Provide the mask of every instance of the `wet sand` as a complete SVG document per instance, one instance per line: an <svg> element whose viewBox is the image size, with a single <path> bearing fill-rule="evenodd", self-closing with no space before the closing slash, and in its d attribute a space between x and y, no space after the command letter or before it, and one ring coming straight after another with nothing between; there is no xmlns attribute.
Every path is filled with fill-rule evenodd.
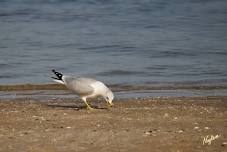
<svg viewBox="0 0 227 152"><path fill-rule="evenodd" d="M97 109L90 111L85 108L80 100L66 99L54 99L42 102L31 99L0 99L0 152L16 152L20 151L27 152L92 152L96 151L103 152L124 152L128 151L159 152L176 152L207 151L218 152L227 151L227 97L195 97L193 98L146 98L120 99L116 101L114 107L107 108L105 103L99 100L90 103ZM203 146L203 139L208 135L221 136L211 142L210 146L207 143Z"/></svg>

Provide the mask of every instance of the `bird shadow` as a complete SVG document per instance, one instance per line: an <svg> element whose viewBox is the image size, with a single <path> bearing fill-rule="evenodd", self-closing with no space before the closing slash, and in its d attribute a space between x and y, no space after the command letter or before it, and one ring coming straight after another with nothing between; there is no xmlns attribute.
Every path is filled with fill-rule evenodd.
<svg viewBox="0 0 227 152"><path fill-rule="evenodd" d="M77 110L87 109L87 106L79 105L69 105L55 104L47 104L48 107L55 108L65 108ZM108 108L95 106L92 106L92 108L102 110L108 110Z"/></svg>

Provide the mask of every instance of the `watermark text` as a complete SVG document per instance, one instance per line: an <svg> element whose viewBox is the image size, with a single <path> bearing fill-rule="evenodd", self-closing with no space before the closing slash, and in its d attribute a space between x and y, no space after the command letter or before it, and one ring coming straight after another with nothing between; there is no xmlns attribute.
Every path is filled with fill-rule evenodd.
<svg viewBox="0 0 227 152"><path fill-rule="evenodd" d="M207 135L207 136L203 138L203 145L207 144L210 145L211 145L212 141L213 141L219 138L221 135Z"/></svg>

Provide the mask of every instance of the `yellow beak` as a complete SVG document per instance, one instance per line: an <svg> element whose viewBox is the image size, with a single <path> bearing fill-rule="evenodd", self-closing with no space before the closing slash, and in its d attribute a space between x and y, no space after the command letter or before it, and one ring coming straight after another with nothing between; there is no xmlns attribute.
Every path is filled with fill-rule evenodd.
<svg viewBox="0 0 227 152"><path fill-rule="evenodd" d="M110 107L114 106L114 104L113 103L109 103L108 101Z"/></svg>

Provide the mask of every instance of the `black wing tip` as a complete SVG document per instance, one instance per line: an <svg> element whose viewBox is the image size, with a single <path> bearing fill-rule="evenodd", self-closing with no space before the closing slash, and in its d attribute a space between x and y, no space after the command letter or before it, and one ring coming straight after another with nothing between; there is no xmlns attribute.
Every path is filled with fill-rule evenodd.
<svg viewBox="0 0 227 152"><path fill-rule="evenodd" d="M54 69L50 70L58 77L50 77L57 80L62 80L63 74L62 74L58 72Z"/></svg>
<svg viewBox="0 0 227 152"><path fill-rule="evenodd" d="M59 79L55 77L54 77L50 77L57 80Z"/></svg>
<svg viewBox="0 0 227 152"><path fill-rule="evenodd" d="M59 71L58 73L55 69L50 70L55 74L58 75L60 75L58 74L62 75Z"/></svg>

